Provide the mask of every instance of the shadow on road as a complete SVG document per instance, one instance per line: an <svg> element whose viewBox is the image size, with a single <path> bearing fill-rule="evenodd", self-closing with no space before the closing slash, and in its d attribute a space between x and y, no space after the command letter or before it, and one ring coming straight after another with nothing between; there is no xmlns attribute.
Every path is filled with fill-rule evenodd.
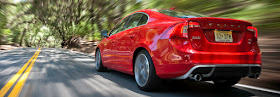
<svg viewBox="0 0 280 97"><path fill-rule="evenodd" d="M139 90L134 79L134 76L126 74L124 74L120 72L112 70L107 71L109 72L98 72L98 74L105 78L110 80L116 83L122 87L141 94L154 97L155 96L165 97L176 96L192 96L190 97L197 96L205 96L210 97L208 96L221 97L242 97L255 96L254 94L247 91L232 87L233 88L226 89L215 87L213 84L205 82L198 82L186 80L165 80L159 90L152 92L147 92Z"/></svg>

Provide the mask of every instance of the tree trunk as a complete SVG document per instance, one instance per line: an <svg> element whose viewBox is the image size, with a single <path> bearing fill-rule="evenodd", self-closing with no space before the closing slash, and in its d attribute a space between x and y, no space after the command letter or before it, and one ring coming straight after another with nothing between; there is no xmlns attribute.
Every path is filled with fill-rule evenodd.
<svg viewBox="0 0 280 97"><path fill-rule="evenodd" d="M62 49L65 45L66 47L66 41L65 34L61 31L62 30L57 27L60 35L62 39L61 45Z"/></svg>
<svg viewBox="0 0 280 97"><path fill-rule="evenodd" d="M41 38L40 38L36 46L36 47L40 47L41 42Z"/></svg>
<svg viewBox="0 0 280 97"><path fill-rule="evenodd" d="M20 46L22 46L23 40L24 37L26 32L26 28L25 27L22 33L22 35L20 39Z"/></svg>

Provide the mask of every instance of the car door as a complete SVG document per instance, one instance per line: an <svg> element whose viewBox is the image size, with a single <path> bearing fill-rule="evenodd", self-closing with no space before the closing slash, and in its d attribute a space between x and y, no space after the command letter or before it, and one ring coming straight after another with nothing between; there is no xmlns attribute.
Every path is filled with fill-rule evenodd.
<svg viewBox="0 0 280 97"><path fill-rule="evenodd" d="M104 48L103 53L103 62L104 66L111 67L109 68L114 68L116 64L116 62L118 59L116 57L116 47L117 47L119 46L115 43L118 39L120 35L119 32L123 31L124 29L125 24L126 24L130 17L127 17L122 20L110 31L109 36L106 40L105 44L107 48Z"/></svg>
<svg viewBox="0 0 280 97"><path fill-rule="evenodd" d="M132 16L128 22L125 26L125 30L121 32L121 37L120 35L116 42L118 46L117 45L116 51L117 59L118 57L117 64L118 62L117 66L119 67L119 70L125 72L132 71L132 68L133 52L134 49L133 49L135 45L135 41L134 37L135 37L137 33L135 32L139 31L139 27L137 27L141 18L143 14L144 13L136 13L132 15Z"/></svg>

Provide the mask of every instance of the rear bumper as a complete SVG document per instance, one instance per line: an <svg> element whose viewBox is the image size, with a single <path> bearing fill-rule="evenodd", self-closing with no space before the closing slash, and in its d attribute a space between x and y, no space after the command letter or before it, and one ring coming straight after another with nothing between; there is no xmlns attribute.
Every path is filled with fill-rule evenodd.
<svg viewBox="0 0 280 97"><path fill-rule="evenodd" d="M245 77L247 76L251 78L257 78L261 72L261 65L259 64L214 64L212 65L196 65L189 70L188 72L181 76L174 78L177 79L194 79L194 75L196 74L200 74L202 76L202 80L222 79L225 78L241 77Z"/></svg>
<svg viewBox="0 0 280 97"><path fill-rule="evenodd" d="M153 60L157 75L161 78L164 79L174 78L178 77L183 76L194 70L190 70L193 69L199 68L206 68L207 71L208 70L215 70L215 72L209 77L204 78L212 78L224 76L228 76L232 75L234 77L235 74L238 74L235 76L251 76L249 68L252 64L252 66L260 69L262 63L261 60L261 54L257 45L256 43L254 47L253 45L251 50L247 52L216 52L198 51L193 49L189 41L188 40L178 39L174 39L170 40L166 39L161 39L163 40L159 40L157 46L156 46L150 50L152 50L151 56ZM238 73L240 68L241 70L242 73ZM224 72L226 71L233 71L231 72ZM232 67L235 70L231 70ZM184 78L189 78L189 76L188 76ZM206 67L210 68L211 69L207 69ZM223 73L218 73L221 72Z"/></svg>

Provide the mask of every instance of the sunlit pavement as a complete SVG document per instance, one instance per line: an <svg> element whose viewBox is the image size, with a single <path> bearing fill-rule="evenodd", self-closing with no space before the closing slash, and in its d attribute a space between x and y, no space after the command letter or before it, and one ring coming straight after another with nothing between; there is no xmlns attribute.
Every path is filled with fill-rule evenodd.
<svg viewBox="0 0 280 97"><path fill-rule="evenodd" d="M181 81L167 81L162 85L158 91L152 92L146 92L139 90L136 84L133 76L121 73L116 71L110 70L107 72L97 72L95 69L95 61L93 56L85 54L75 52L64 49L52 48L42 48L40 53L24 85L19 95L21 97L105 97L138 97L151 96L156 97L187 96L203 96L210 97L208 96L234 97L261 96L265 97L276 96L280 96L279 94L262 91L253 89L236 86L232 88L228 89L223 89L215 87L213 84L205 82ZM20 48L0 53L0 89L7 83L32 56L36 52L37 48ZM7 97L12 90L14 86L4 95Z"/></svg>

